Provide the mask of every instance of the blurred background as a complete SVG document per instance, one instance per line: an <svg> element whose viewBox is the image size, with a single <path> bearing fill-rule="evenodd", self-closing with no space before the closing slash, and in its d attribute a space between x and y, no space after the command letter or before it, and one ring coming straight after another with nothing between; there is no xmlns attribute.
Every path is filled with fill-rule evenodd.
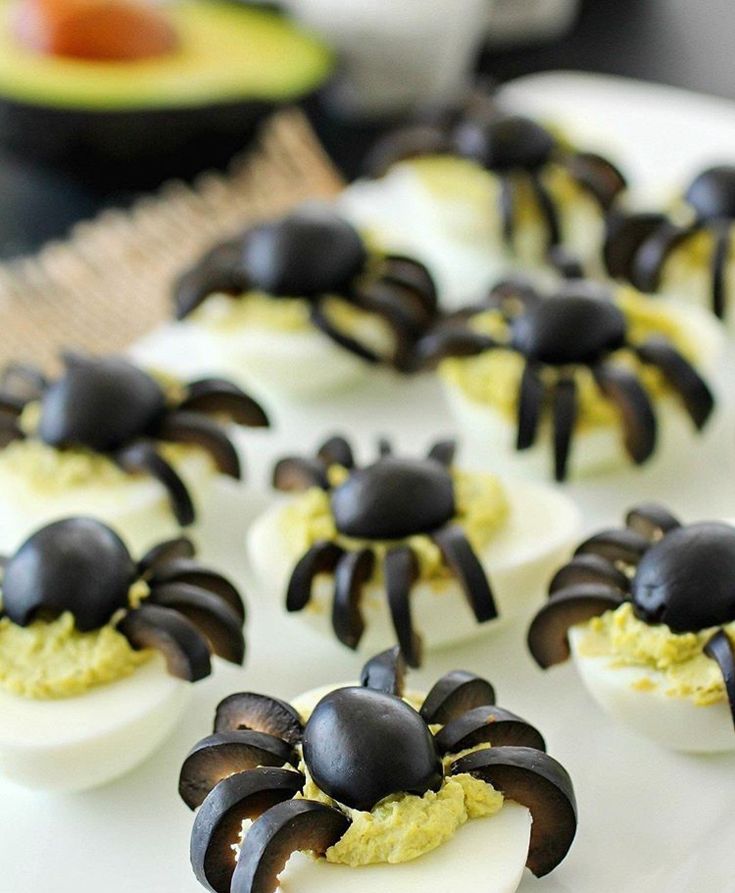
<svg viewBox="0 0 735 893"><path fill-rule="evenodd" d="M733 0L509 0L288 0L281 3L237 3L255 15L272 15L260 7L279 7L279 13L315 35L336 58L336 74L317 76L312 69L304 74L304 90L289 85L285 92L302 103L329 154L347 178L355 177L372 139L408 116L413 104L451 98L469 72L499 82L542 70L574 69L643 78L735 99L731 41L735 20ZM53 95L44 87L33 93L27 72L17 70L18 41L42 41L37 18L20 28L13 22L20 4L0 0L4 33L0 33L0 258L29 253L106 206L121 206L175 173L190 177L212 165L221 167L242 147L255 124L272 106L270 102L248 101L246 113L230 93L223 104L209 98L211 117L178 101L175 108L151 108L148 95L143 117L130 103L107 112L99 83L95 88L91 116L104 125L89 127L90 109L69 109L61 85L73 61L66 57L60 80L52 69ZM76 0L36 0L28 4L34 14L57 16ZM272 47L269 60L290 73L301 64L293 52ZM117 150L133 141L133 135L147 147L159 143L158 159ZM41 53L43 65L52 65L55 53L46 46ZM160 134L173 135L171 147L161 148ZM242 52L247 56L254 45L245 43ZM249 70L242 79L258 77ZM104 161L97 156L102 141ZM221 62L234 67L233 57Z"/></svg>

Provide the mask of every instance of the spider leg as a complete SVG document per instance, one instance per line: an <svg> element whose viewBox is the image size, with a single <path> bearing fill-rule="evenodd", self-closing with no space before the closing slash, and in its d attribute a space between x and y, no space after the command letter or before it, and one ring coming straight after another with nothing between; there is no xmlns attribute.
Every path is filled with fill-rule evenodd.
<svg viewBox="0 0 735 893"><path fill-rule="evenodd" d="M434 739L441 755L455 754L484 743L490 743L494 746L513 746L530 747L542 752L546 752L546 745L543 737L537 729L525 720L513 713L495 705L482 705L468 710L446 723L442 729L435 734Z"/></svg>
<svg viewBox="0 0 735 893"><path fill-rule="evenodd" d="M712 294L712 310L719 319L723 319L726 311L727 301L726 277L728 260L730 249L730 223L714 228L715 244L711 262Z"/></svg>
<svg viewBox="0 0 735 893"><path fill-rule="evenodd" d="M378 440L378 453L381 458L392 456L394 451L393 446L390 440L386 437L380 437Z"/></svg>
<svg viewBox="0 0 735 893"><path fill-rule="evenodd" d="M425 324L430 323L438 310L438 299L436 285L430 272L424 264L414 258L397 254L390 254L384 257L385 269L382 279L390 283L398 285L407 290L413 300L416 316L422 318Z"/></svg>
<svg viewBox="0 0 735 893"><path fill-rule="evenodd" d="M629 528L620 528L602 531L591 536L577 547L575 555L597 554L612 563L620 563L630 566L636 566L642 557L651 545L651 541L639 532Z"/></svg>
<svg viewBox="0 0 735 893"><path fill-rule="evenodd" d="M649 293L659 291L662 270L669 256L679 244L695 233L700 227L696 224L684 227L667 222L654 231L652 235L645 239L640 247L635 253L629 274L630 281L635 287L644 292Z"/></svg>
<svg viewBox="0 0 735 893"><path fill-rule="evenodd" d="M164 565L179 559L191 559L195 554L195 548L191 540L186 537L178 537L160 543L148 550L138 562L138 574L145 576L155 571L159 565Z"/></svg>
<svg viewBox="0 0 735 893"><path fill-rule="evenodd" d="M193 313L211 294L222 293L235 297L248 289L247 277L239 267L241 254L241 240L233 240L214 247L197 265L182 274L174 285L173 296L176 319L181 320Z"/></svg>
<svg viewBox="0 0 735 893"><path fill-rule="evenodd" d="M446 439L434 443L431 447L426 458L432 459L447 467L451 467L454 463L457 450L457 443L456 439Z"/></svg>
<svg viewBox="0 0 735 893"><path fill-rule="evenodd" d="M329 573L334 572L338 562L344 554L344 550L332 541L323 540L316 543L305 553L295 566L288 583L286 599L286 608L288 612L299 612L307 606L311 598L312 588L315 577L322 573Z"/></svg>
<svg viewBox="0 0 735 893"><path fill-rule="evenodd" d="M224 660L239 665L243 664L245 653L245 642L242 627L242 619L232 608L227 601L215 593L201 586L181 581L174 581L163 583L152 581L150 594L145 604L152 604L173 610L193 623L208 641L213 652Z"/></svg>
<svg viewBox="0 0 735 893"><path fill-rule="evenodd" d="M627 592L629 588L629 578L609 560L598 554L592 552L577 555L559 569L552 579L549 585L549 595L553 596L557 591L571 587L589 584L600 584L616 589L623 593Z"/></svg>
<svg viewBox="0 0 735 893"><path fill-rule="evenodd" d="M564 165L577 183L593 195L603 210L608 210L620 193L626 189L627 183L625 178L618 168L605 158L595 153L585 152L576 152L565 158Z"/></svg>
<svg viewBox="0 0 735 893"><path fill-rule="evenodd" d="M160 651L165 658L168 670L171 675L193 682L206 677L211 673L211 662L209 646L205 637L192 622L177 611L157 605L143 603L141 607L127 612L117 626L118 631L127 638L133 648L137 650L151 648Z"/></svg>
<svg viewBox="0 0 735 893"><path fill-rule="evenodd" d="M619 589L607 584L583 583L556 590L535 616L529 628L527 636L527 644L532 657L542 669L565 661L571 656L567 635L570 628L619 607L626 599Z"/></svg>
<svg viewBox="0 0 735 893"><path fill-rule="evenodd" d="M488 578L477 556L460 526L451 525L434 532L431 537L440 550L445 561L459 582L478 622L482 623L498 618L498 612Z"/></svg>
<svg viewBox="0 0 735 893"><path fill-rule="evenodd" d="M458 328L447 328L436 330L419 339L414 349L414 365L417 370L428 370L436 368L443 360L453 357L464 357L475 356L491 349L502 346L488 336L470 329Z"/></svg>
<svg viewBox="0 0 735 893"><path fill-rule="evenodd" d="M642 464L653 454L656 445L657 425L653 407L646 391L634 374L610 363L597 365L593 370L596 382L604 396L614 404L620 414L623 428L623 443L628 454L636 464Z"/></svg>
<svg viewBox="0 0 735 893"><path fill-rule="evenodd" d="M225 379L207 378L188 383L186 387L186 394L176 411L195 412L225 416L235 423L252 427L269 427L268 417L259 403L233 383Z"/></svg>
<svg viewBox="0 0 735 893"><path fill-rule="evenodd" d="M626 516L626 526L642 535L651 541L656 541L668 532L681 526L680 521L663 506L656 503L643 503L629 510Z"/></svg>
<svg viewBox="0 0 735 893"><path fill-rule="evenodd" d="M277 462L273 470L272 483L276 489L286 492L301 492L316 486L327 491L330 487L327 472L327 467L321 459L292 456L285 457Z"/></svg>
<svg viewBox="0 0 735 893"><path fill-rule="evenodd" d="M554 449L555 479L559 482L566 480L570 450L578 412L577 386L572 374L567 377L560 377L555 384L552 397L553 405Z"/></svg>
<svg viewBox="0 0 735 893"><path fill-rule="evenodd" d="M516 448L520 451L532 447L535 443L542 410L545 393L545 388L540 375L539 366L527 360L522 375L518 402L517 425L517 437Z"/></svg>
<svg viewBox="0 0 735 893"><path fill-rule="evenodd" d="M504 242L511 244L513 238L515 226L515 206L516 184L513 178L510 174L500 175L500 186L499 205Z"/></svg>
<svg viewBox="0 0 735 893"><path fill-rule="evenodd" d="M360 605L363 587L372 575L375 563L375 557L372 549L366 548L358 551L347 552L338 560L334 574L334 594L332 616L332 625L337 638L345 645L353 650L357 648L364 632L365 626Z"/></svg>
<svg viewBox="0 0 735 893"><path fill-rule="evenodd" d="M333 436L323 443L318 449L317 456L326 466L336 464L348 469L351 469L355 467L354 453L351 445L347 439L341 436Z"/></svg>
<svg viewBox="0 0 735 893"><path fill-rule="evenodd" d="M546 225L548 236L548 247L552 248L560 243L561 239L561 232L558 212L552 195L543 182L539 173L535 172L529 175L532 188L536 198L539 209Z"/></svg>
<svg viewBox="0 0 735 893"><path fill-rule="evenodd" d="M206 417L194 412L173 412L162 419L157 427L156 436L163 440L195 445L205 450L213 460L220 473L236 479L241 479L241 467L238 453L223 427Z"/></svg>
<svg viewBox="0 0 735 893"><path fill-rule="evenodd" d="M164 458L160 456L149 442L138 441L114 453L113 458L124 470L132 473L143 472L151 475L159 481L167 491L173 512L179 524L184 527L192 524L195 519L195 509L187 487L175 470Z"/></svg>
<svg viewBox="0 0 735 893"><path fill-rule="evenodd" d="M407 664L412 667L419 667L422 659L422 641L420 635L414 629L410 602L411 590L419 575L418 561L412 549L407 546L397 546L387 552L384 563L386 594L394 628L402 654Z"/></svg>
<svg viewBox="0 0 735 893"><path fill-rule="evenodd" d="M243 600L238 590L228 579L188 557L173 557L151 569L148 582L151 589L166 584L187 584L205 590L219 598L235 613L241 624L245 619L246 612Z"/></svg>
<svg viewBox="0 0 735 893"><path fill-rule="evenodd" d="M716 662L721 670L733 720L735 725L735 651L731 642L724 630L720 629L709 639L704 648L705 654Z"/></svg>
<svg viewBox="0 0 735 893"><path fill-rule="evenodd" d="M693 366L664 338L652 338L636 348L636 353L642 362L654 366L661 372L669 386L680 396L691 419L698 429L703 428L714 408L714 398L708 386Z"/></svg>
<svg viewBox="0 0 735 893"><path fill-rule="evenodd" d="M346 334L333 324L324 308L323 301L316 299L312 305L310 313L310 320L316 327L339 346L372 364L378 364L382 360L375 352L363 345L354 338Z"/></svg>

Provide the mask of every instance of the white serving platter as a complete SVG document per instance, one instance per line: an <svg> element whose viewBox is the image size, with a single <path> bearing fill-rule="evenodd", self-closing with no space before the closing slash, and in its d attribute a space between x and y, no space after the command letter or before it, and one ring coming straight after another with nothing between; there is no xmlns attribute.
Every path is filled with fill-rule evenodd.
<svg viewBox="0 0 735 893"><path fill-rule="evenodd" d="M525 651L521 628L508 630L450 651L430 653L424 669L412 676L412 688L427 687L444 671L460 667L486 674L497 686L500 703L530 719L544 732L551 753L565 764L575 781L580 813L579 835L568 858L554 874L538 882L527 873L521 888L524 893L723 893L733 890L731 848L735 794L735 754L698 758L671 754L611 723L588 698L570 665L544 674L533 666ZM188 867L188 839L193 816L177 798L176 783L181 760L192 743L209 732L215 705L222 696L236 690L262 691L286 698L328 681L354 679L362 661L283 613L274 594L256 589L240 552L213 548L212 555L244 583L250 607L248 660L244 671L221 666L215 677L197 686L191 709L174 737L147 763L115 784L84 794L54 797L27 792L0 781L0 893L132 893L195 893L200 889ZM556 73L524 78L504 89L514 106L566 123L579 137L616 155L640 189L663 195L702 164L732 157L735 140L735 105L655 85L588 75ZM391 436L404 450L418 451L453 427L432 380L396 383L380 377L371 387L322 404L276 411L276 430L243 437L254 486L262 483L273 459L286 452L305 452L317 445L320 436L339 430L371 445L379 434ZM722 415L715 435L694 456L682 457L681 467L616 475L568 488L584 510L587 529L618 523L626 506L656 496L688 519L735 516L735 425L731 411ZM731 358L722 378L727 390L735 395ZM229 528L221 542L239 542L239 532ZM262 502L262 493L249 494L253 514Z"/></svg>

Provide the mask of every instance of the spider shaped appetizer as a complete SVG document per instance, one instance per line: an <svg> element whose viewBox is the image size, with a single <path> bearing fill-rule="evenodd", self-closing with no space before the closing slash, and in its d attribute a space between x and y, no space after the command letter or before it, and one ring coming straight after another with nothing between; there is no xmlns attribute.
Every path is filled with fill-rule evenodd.
<svg viewBox="0 0 735 893"><path fill-rule="evenodd" d="M626 279L645 292L673 289L678 295L691 300L691 293L697 291L702 272L706 275L709 305L718 318L725 318L728 312L733 229L735 221L735 166L719 166L703 170L684 191L682 213L669 216L658 213L616 214L611 217L605 247L605 258L610 276ZM677 260L681 261L674 270L669 267Z"/></svg>
<svg viewBox="0 0 735 893"><path fill-rule="evenodd" d="M563 241L561 196L549 187L548 176L560 170L568 182L590 195L602 212L607 211L626 186L625 178L612 163L598 154L571 149L548 130L532 119L502 112L490 97L479 92L472 94L464 105L430 121L400 129L388 135L373 148L367 166L370 175L378 177L384 175L393 164L419 157L449 155L473 162L499 178L498 210L505 242L512 243L519 225L521 205L529 194L543 222L547 240L546 249L552 249Z"/></svg>
<svg viewBox="0 0 735 893"><path fill-rule="evenodd" d="M215 416L249 426L268 426L268 420L262 408L249 396L228 380L214 378L204 379L168 389L154 378L127 360L117 357L96 358L67 353L64 357L65 369L59 378L50 380L33 368L16 364L7 368L0 384L0 442L4 446L19 440L37 440L60 451L81 450L103 455L129 474L145 473L157 479L167 492L174 515L181 526L191 525L195 518L195 508L188 488L173 466L160 452L163 444L192 444L206 451L222 474L238 479L241 474L239 457L224 428L210 417Z"/></svg>
<svg viewBox="0 0 735 893"><path fill-rule="evenodd" d="M408 367L413 343L434 319L437 309L436 291L432 278L424 265L406 256L380 253L370 248L353 226L326 206L309 204L278 220L251 228L235 239L215 247L192 269L185 273L177 283L174 295L177 319L185 319L212 295L223 294L240 301L257 292L275 301L308 301L310 322L340 347L371 363L387 362L403 372ZM345 310L377 318L387 326L393 344L385 350L360 332L360 327L345 325Z"/></svg>
<svg viewBox="0 0 735 893"><path fill-rule="evenodd" d="M476 868L467 867L488 890L516 890L524 862L538 877L547 874L563 860L575 836L577 819L572 782L563 767L545 753L544 739L534 727L511 712L495 706L495 693L489 682L467 671L454 671L441 678L424 699L403 695L403 667L398 647L374 657L363 669L361 686L343 686L306 694L292 705L264 695L244 693L230 695L217 708L214 734L198 742L186 757L180 773L179 793L189 808L198 809L191 837L191 863L197 879L215 893L274 893L279 887L279 874L293 891L338 889L357 865L370 890L372 864L391 861L397 890L405 871L426 875L423 891L440 890L437 874L438 861L463 861L451 850L453 834L477 833ZM526 807L534 818L529 841L527 825L507 841L498 875L486 874L485 854L493 849L493 824L503 819L502 796ZM435 806L458 784L488 806L460 830L456 824L431 830ZM410 821L412 803L425 806L418 823ZM419 839L419 850L402 859L405 847ZM310 850L315 860L291 859L292 854ZM430 865L421 864L431 850L437 850ZM389 817L381 806L388 799Z"/></svg>
<svg viewBox="0 0 735 893"><path fill-rule="evenodd" d="M170 674L194 683L211 673L211 652L230 662L242 665L245 649L242 628L246 613L240 595L228 580L193 560L194 546L184 537L158 544L136 563L121 539L111 528L93 519L78 517L60 520L38 530L5 562L2 583L2 615L21 628L37 620L50 621L67 612L73 616L76 629L81 633L92 632L110 624L128 640L133 649L153 648L164 654Z"/></svg>
<svg viewBox="0 0 735 893"><path fill-rule="evenodd" d="M556 573L549 587L549 599L535 617L528 631L528 647L542 669L567 660L571 652L587 686L607 709L642 732L676 749L702 751L735 748L735 645L735 526L720 522L703 522L683 525L664 507L657 504L642 504L628 511L624 528L601 531L580 544L573 558Z"/></svg>
<svg viewBox="0 0 735 893"><path fill-rule="evenodd" d="M389 443L383 442L378 460L364 467L357 467L350 443L338 436L324 442L315 458L290 457L280 460L274 469L273 486L282 491L304 491L315 487L327 491L337 537L318 541L295 564L287 587L286 606L289 612L303 611L309 604L315 579L319 574L335 574L331 624L338 639L349 648L357 649L366 627L361 608L363 591L376 572L376 563L381 560L385 592L395 633L406 661L412 666L420 665L423 644L412 623L411 592L420 577L420 561L410 538L427 537L439 549L443 565L458 580L478 624L493 620L499 614L484 570L460 523L456 523L457 505L455 481L451 472L456 446L452 440L435 443L425 459L409 459L392 456Z"/></svg>
<svg viewBox="0 0 735 893"><path fill-rule="evenodd" d="M499 351L511 352L523 360L515 403L516 451L528 450L536 444L547 412L551 420L555 479L563 482L567 477L573 439L585 417L585 411L596 399L613 407L615 418L622 427L624 449L635 464L649 460L656 446L657 422L652 399L644 382L648 367L657 371L664 389L677 394L696 429L703 429L715 404L708 385L671 339L657 329L657 323L643 325L651 330L642 335L636 333L638 313L642 326L645 322L644 304L632 299L622 301L606 286L587 280L569 279L554 294L544 297L530 285L509 281L493 289L484 305L448 317L417 344L416 355L419 366L431 367L448 358L468 358Z"/></svg>

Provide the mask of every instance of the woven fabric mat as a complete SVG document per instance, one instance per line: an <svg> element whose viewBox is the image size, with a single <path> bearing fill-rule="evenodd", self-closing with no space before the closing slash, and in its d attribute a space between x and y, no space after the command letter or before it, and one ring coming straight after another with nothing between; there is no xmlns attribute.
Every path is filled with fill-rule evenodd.
<svg viewBox="0 0 735 893"><path fill-rule="evenodd" d="M0 318L3 337L0 343L0 366L13 359L54 368L60 347L100 353L119 351L169 317L171 280L214 243L257 220L277 216L307 198L331 198L344 185L300 110L288 109L273 116L263 127L256 149L234 162L227 174L205 173L191 185L176 181L165 184L156 194L139 199L130 210L107 210L94 220L76 225L66 240L48 244L35 256L0 264Z"/></svg>

